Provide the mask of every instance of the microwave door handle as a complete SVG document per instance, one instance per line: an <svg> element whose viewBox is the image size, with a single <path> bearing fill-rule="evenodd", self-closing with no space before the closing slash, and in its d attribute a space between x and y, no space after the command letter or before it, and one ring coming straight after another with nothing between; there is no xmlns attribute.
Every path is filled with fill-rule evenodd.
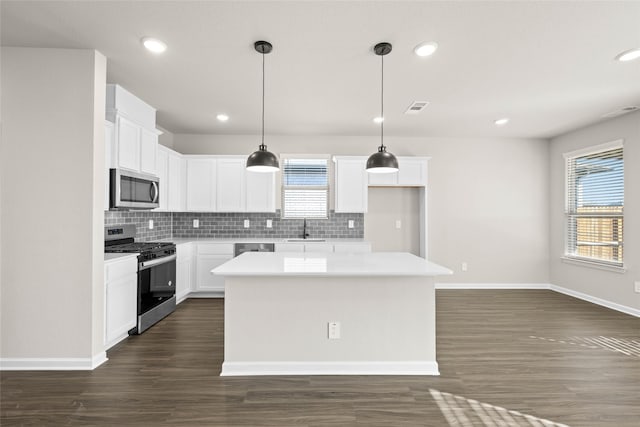
<svg viewBox="0 0 640 427"><path fill-rule="evenodd" d="M152 185L150 189L150 193L151 201L154 203L156 203L158 198L159 193L158 188L158 184L155 182L151 182Z"/></svg>

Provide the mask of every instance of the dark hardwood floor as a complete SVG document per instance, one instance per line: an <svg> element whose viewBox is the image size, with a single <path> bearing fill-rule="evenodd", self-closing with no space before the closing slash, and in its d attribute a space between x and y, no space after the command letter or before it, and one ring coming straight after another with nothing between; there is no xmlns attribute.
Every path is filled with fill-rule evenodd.
<svg viewBox="0 0 640 427"><path fill-rule="evenodd" d="M223 356L223 300L193 299L180 304L177 311L142 335L130 338L108 352L109 361L94 371L40 372L1 372L1 425L76 426L158 425L191 426L517 426L638 426L640 421L640 319L549 291L537 290L441 290L437 292L437 352L441 373L440 377L400 376L358 376L218 377Z"/></svg>

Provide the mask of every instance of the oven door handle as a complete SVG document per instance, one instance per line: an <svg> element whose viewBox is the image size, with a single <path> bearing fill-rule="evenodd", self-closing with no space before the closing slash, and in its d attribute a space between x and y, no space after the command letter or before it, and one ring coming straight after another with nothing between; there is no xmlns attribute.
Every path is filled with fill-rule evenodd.
<svg viewBox="0 0 640 427"><path fill-rule="evenodd" d="M176 259L178 255L174 254L169 256L147 261L141 262L139 265L139 270L143 270L151 268L151 267L177 260Z"/></svg>

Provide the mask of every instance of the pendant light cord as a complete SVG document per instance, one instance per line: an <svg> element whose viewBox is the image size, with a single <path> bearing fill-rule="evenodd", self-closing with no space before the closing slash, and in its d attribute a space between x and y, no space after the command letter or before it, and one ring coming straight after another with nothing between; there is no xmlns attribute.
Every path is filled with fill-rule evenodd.
<svg viewBox="0 0 640 427"><path fill-rule="evenodd" d="M384 72L384 55L381 55L381 120L381 142L380 151L385 151L385 147L383 142L384 128Z"/></svg>
<svg viewBox="0 0 640 427"><path fill-rule="evenodd" d="M261 144L260 148L264 150L266 148L264 144L264 132L265 110L264 106L265 100L265 55L263 51L262 56L262 127L261 140Z"/></svg>

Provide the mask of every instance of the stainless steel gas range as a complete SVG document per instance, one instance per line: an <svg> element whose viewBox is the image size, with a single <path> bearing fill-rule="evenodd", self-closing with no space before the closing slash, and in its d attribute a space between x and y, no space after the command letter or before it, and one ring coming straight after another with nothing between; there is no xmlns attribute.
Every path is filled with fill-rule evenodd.
<svg viewBox="0 0 640 427"><path fill-rule="evenodd" d="M157 322L175 310L176 304L175 290L176 276L176 245L169 242L135 242L136 226L132 224L105 226L105 252L114 253L138 253L137 326L129 331L129 335L140 334Z"/></svg>

